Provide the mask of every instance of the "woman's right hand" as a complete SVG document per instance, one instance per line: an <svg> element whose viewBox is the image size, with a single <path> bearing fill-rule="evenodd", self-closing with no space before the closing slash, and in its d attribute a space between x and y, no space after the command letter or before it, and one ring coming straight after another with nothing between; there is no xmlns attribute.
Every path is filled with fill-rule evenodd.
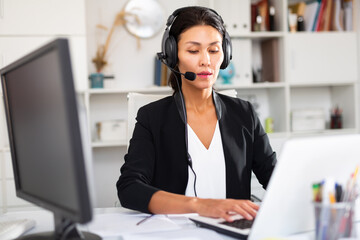
<svg viewBox="0 0 360 240"><path fill-rule="evenodd" d="M197 213L202 216L209 217L218 218L222 218L229 222L233 221L232 217L235 213L241 215L246 219L250 220L255 217L257 212L259 209L258 205L248 200L226 199L208 199L193 197L183 196L185 195L171 193L163 191L156 191L151 198L148 209L151 213L156 214L176 214L193 213Z"/></svg>
<svg viewBox="0 0 360 240"><path fill-rule="evenodd" d="M259 209L259 206L249 200L225 199L207 199L195 198L193 204L194 202L194 209L199 215L207 217L222 218L229 222L233 221L232 216L235 214L239 214L246 219L251 220L255 218L256 214Z"/></svg>

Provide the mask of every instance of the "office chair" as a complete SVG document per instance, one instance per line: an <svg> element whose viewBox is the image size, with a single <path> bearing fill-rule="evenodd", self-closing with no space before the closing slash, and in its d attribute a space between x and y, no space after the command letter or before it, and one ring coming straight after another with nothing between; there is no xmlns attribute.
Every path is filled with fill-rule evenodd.
<svg viewBox="0 0 360 240"><path fill-rule="evenodd" d="M130 92L127 97L128 101L128 114L127 143L128 145L132 136L136 121L137 111L138 113L139 108L149 103L160 99L168 96L172 93L156 94L145 94ZM233 97L237 97L237 93L235 89L231 89L227 90L219 91L219 93Z"/></svg>
<svg viewBox="0 0 360 240"><path fill-rule="evenodd" d="M144 94L131 92L127 94L128 104L128 114L127 143L129 146L129 142L132 136L133 132L136 122L136 118L138 110L143 106L147 104L155 101L168 96L170 95L170 93L166 94Z"/></svg>

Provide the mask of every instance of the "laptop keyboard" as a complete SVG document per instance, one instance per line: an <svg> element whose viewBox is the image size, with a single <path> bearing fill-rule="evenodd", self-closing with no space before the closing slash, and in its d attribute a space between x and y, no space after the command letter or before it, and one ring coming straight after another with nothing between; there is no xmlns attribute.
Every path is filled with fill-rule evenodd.
<svg viewBox="0 0 360 240"><path fill-rule="evenodd" d="M254 218L253 220L241 219L237 219L239 220L235 220L232 222L221 222L221 224L225 224L223 225L234 227L240 229L246 229L251 228L254 221Z"/></svg>

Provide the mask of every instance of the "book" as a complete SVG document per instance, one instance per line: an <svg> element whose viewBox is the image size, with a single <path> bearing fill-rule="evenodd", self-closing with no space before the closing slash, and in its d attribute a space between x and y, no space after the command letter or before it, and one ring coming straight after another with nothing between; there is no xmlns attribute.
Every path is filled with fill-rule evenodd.
<svg viewBox="0 0 360 240"><path fill-rule="evenodd" d="M316 31L317 24L319 16L320 11L322 4L321 5L322 0L316 0L318 1L318 5L316 11L315 17L312 28L312 31Z"/></svg>
<svg viewBox="0 0 360 240"><path fill-rule="evenodd" d="M333 20L331 25L332 29L332 30L337 31L343 31L344 29L343 24L343 20L344 12L341 5L342 5L342 1L340 0L333 0L334 9Z"/></svg>
<svg viewBox="0 0 360 240"><path fill-rule="evenodd" d="M347 31L352 31L353 29L353 0L345 0L343 1L344 11L344 30Z"/></svg>
<svg viewBox="0 0 360 240"><path fill-rule="evenodd" d="M252 31L265 31L270 29L269 16L269 7L268 0L262 0L256 3L252 4L251 5L251 25Z"/></svg>
<svg viewBox="0 0 360 240"><path fill-rule="evenodd" d="M161 86L161 68L162 62L156 57L155 56L155 60L154 64L155 68L154 74L155 72L154 79L154 84L157 86Z"/></svg>
<svg viewBox="0 0 360 240"><path fill-rule="evenodd" d="M254 31L255 31L256 28L255 28L257 13L257 5L255 4L251 4L251 30Z"/></svg>
<svg viewBox="0 0 360 240"><path fill-rule="evenodd" d="M262 19L261 27L261 31L265 31L269 30L269 19L268 4L268 0L261 0L258 4L258 6L259 12L263 20Z"/></svg>
<svg viewBox="0 0 360 240"><path fill-rule="evenodd" d="M278 82L280 81L279 70L279 43L277 39L269 39L261 42L261 47L262 69L262 81L267 82Z"/></svg>
<svg viewBox="0 0 360 240"><path fill-rule="evenodd" d="M322 28L323 31L330 31L331 29L331 25L333 10L333 0L327 0L326 6L325 9L324 20Z"/></svg>
<svg viewBox="0 0 360 240"><path fill-rule="evenodd" d="M325 29L325 25L328 12L328 10L332 10L327 8L329 7L329 2L333 1L331 0L323 0L322 5L321 11L319 17L317 25L317 31L324 31Z"/></svg>
<svg viewBox="0 0 360 240"><path fill-rule="evenodd" d="M313 31L321 31L321 25L323 21L324 10L326 5L327 0L321 0L321 3L317 18L316 23L315 30Z"/></svg>
<svg viewBox="0 0 360 240"><path fill-rule="evenodd" d="M165 64L161 63L161 81L160 86L166 86L167 84L168 68Z"/></svg>
<svg viewBox="0 0 360 240"><path fill-rule="evenodd" d="M160 61L159 59L155 58L155 69L154 84L157 86L167 86L168 78L169 76L171 71L169 71L167 66Z"/></svg>
<svg viewBox="0 0 360 240"><path fill-rule="evenodd" d="M269 6L269 31L275 31L276 27L275 26L275 19L276 11L274 6Z"/></svg>
<svg viewBox="0 0 360 240"><path fill-rule="evenodd" d="M352 13L353 19L352 18L353 22L353 30L358 29L358 23L359 21L357 12L360 6L358 1L352 1L353 9L353 15Z"/></svg>
<svg viewBox="0 0 360 240"><path fill-rule="evenodd" d="M305 30L308 31L312 31L312 27L313 27L317 11L319 4L319 2L315 0L316 1L313 1L306 3L306 6L304 12L304 16Z"/></svg>

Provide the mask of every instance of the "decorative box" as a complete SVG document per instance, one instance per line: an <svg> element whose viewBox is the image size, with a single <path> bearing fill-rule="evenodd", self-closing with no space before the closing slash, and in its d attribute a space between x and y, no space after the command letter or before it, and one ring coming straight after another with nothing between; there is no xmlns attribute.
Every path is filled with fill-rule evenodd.
<svg viewBox="0 0 360 240"><path fill-rule="evenodd" d="M318 131L325 130L325 115L323 110L321 109L303 109L301 110L293 110L292 113L292 131L296 132L299 131Z"/></svg>
<svg viewBox="0 0 360 240"><path fill-rule="evenodd" d="M126 135L127 125L125 120L108 120L96 123L97 132L98 140L103 141L122 141L126 140Z"/></svg>

